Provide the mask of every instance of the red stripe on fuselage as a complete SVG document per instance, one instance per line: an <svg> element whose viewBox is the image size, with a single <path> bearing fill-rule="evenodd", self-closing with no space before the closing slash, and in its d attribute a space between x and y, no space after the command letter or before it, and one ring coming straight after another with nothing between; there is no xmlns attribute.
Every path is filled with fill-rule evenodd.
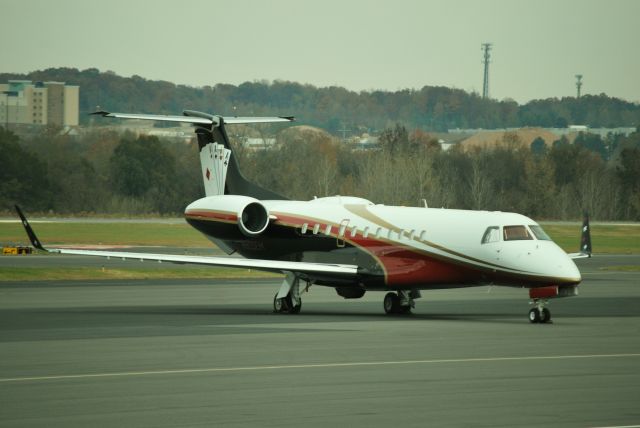
<svg viewBox="0 0 640 428"><path fill-rule="evenodd" d="M233 222L237 222L237 214L228 212L221 211L207 210L190 210L185 212L185 216L189 218L198 219L202 219L216 221Z"/></svg>
<svg viewBox="0 0 640 428"><path fill-rule="evenodd" d="M412 285L429 284L468 283L478 279L478 270L441 260L400 244L369 237L364 238L360 230L353 238L347 229L341 239L371 254L378 262L385 272L385 283L389 286L402 287ZM277 212L278 223L294 227L302 227L303 223L317 223L321 225L318 234L324 234L328 223L315 219L305 219ZM331 235L337 237L340 226L331 224Z"/></svg>

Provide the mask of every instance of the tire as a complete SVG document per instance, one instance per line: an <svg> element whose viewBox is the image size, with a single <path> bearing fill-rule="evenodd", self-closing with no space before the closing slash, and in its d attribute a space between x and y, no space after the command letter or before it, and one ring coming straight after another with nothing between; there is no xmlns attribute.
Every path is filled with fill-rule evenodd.
<svg viewBox="0 0 640 428"><path fill-rule="evenodd" d="M277 296L277 292L275 296L274 295L273 308L275 313L280 313L284 311L286 306L284 300L285 299L278 299Z"/></svg>
<svg viewBox="0 0 640 428"><path fill-rule="evenodd" d="M529 312L529 321L532 323L539 323L540 321L540 312L538 308L532 308Z"/></svg>
<svg viewBox="0 0 640 428"><path fill-rule="evenodd" d="M395 314L399 312L400 307L400 303L398 295L392 292L390 292L385 295L383 303L385 313L390 314Z"/></svg>
<svg viewBox="0 0 640 428"><path fill-rule="evenodd" d="M541 320L540 322L544 323L548 323L551 321L551 317L550 310L546 308L543 308L541 314Z"/></svg>

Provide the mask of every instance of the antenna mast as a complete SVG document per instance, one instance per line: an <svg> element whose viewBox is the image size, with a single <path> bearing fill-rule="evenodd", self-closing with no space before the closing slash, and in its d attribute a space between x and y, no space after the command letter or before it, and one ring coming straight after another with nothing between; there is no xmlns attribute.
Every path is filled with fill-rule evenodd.
<svg viewBox="0 0 640 428"><path fill-rule="evenodd" d="M583 75L581 74L577 74L575 75L576 79L577 97L578 98L580 98L581 94L582 81Z"/></svg>
<svg viewBox="0 0 640 428"><path fill-rule="evenodd" d="M492 43L483 43L482 48L484 52L483 62L484 66L484 74L483 91L482 98L485 99L489 97L489 74L490 52L492 47Z"/></svg>

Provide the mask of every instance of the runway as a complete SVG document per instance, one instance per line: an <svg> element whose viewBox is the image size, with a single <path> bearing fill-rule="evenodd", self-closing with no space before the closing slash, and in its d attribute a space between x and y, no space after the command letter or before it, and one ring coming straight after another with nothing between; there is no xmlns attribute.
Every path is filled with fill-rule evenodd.
<svg viewBox="0 0 640 428"><path fill-rule="evenodd" d="M640 272L602 271L605 266L640 265L640 256L603 256L579 261L584 280L578 297L552 301L553 325L529 325L527 290L488 287L424 292L412 316L389 317L382 313L382 293L368 293L362 300L344 301L331 288L311 287L299 315L272 314L271 301L279 285L275 280L199 280L0 283L0 426L351 426L535 426L572 427L625 426L640 424Z"/></svg>

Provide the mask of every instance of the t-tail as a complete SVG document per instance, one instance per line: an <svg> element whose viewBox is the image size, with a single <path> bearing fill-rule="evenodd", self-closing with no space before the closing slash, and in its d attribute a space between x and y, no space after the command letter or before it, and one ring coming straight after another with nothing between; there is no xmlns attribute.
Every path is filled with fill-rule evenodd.
<svg viewBox="0 0 640 428"><path fill-rule="evenodd" d="M293 117L224 117L185 109L182 116L115 113L103 111L91 113L105 117L185 123L189 123L195 126L200 156L202 177L206 196L213 196L225 194L249 196L257 199L278 200L286 200L284 196L260 186L246 179L240 170L237 160L234 156L225 127L226 124L272 123L294 121Z"/></svg>

